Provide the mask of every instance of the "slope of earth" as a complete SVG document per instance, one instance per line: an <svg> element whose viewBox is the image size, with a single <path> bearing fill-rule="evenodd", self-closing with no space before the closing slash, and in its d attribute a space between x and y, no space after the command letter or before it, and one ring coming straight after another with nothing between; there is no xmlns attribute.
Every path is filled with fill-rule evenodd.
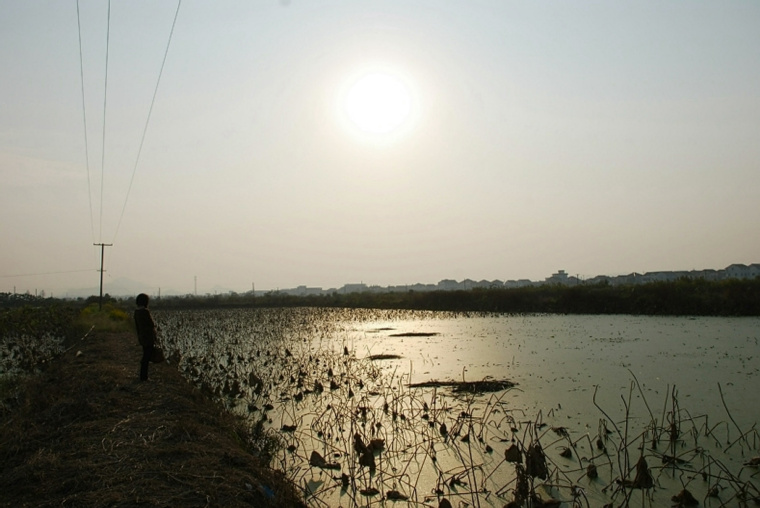
<svg viewBox="0 0 760 508"><path fill-rule="evenodd" d="M281 475L262 464L253 453L245 425L213 402L186 381L172 365L151 363L149 382L138 382L139 360L142 352L133 333L102 333L87 336L46 367L42 373L24 380L15 395L4 402L0 416L0 506L17 507L26 506L43 507L152 506L169 507L304 506L296 488Z"/></svg>

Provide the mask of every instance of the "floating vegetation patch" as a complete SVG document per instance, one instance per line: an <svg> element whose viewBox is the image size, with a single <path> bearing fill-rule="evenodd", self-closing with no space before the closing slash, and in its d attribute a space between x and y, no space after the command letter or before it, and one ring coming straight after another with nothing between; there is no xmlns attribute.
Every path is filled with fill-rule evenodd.
<svg viewBox="0 0 760 508"><path fill-rule="evenodd" d="M389 337L428 337L440 335L438 332L404 332L402 333L390 334Z"/></svg>
<svg viewBox="0 0 760 508"><path fill-rule="evenodd" d="M593 340L604 343L619 344L623 343L636 342L642 340L637 337L600 337Z"/></svg>
<svg viewBox="0 0 760 508"><path fill-rule="evenodd" d="M411 388L452 388L453 393L491 393L509 389L517 385L516 383L506 380L487 380L464 382L466 381L441 381L433 380L428 382L413 383L408 386Z"/></svg>
<svg viewBox="0 0 760 508"><path fill-rule="evenodd" d="M367 357L367 359L371 361L382 360L392 360L399 359L403 358L399 355L395 354L375 354Z"/></svg>

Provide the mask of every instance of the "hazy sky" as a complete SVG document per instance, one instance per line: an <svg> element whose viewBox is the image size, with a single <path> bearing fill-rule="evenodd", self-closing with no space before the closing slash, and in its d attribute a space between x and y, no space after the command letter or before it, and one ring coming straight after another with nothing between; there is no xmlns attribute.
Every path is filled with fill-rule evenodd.
<svg viewBox="0 0 760 508"><path fill-rule="evenodd" d="M125 277L144 283L146 292L181 291L213 292L216 286L239 291L307 286L338 287L346 283L389 285L456 279L542 279L559 269L583 276L664 270L715 268L760 260L760 1L468 1L185 0L181 6L139 160L137 156L177 5L171 1L111 0L109 33L107 1L80 0L87 142L86 152L76 0L0 0L0 238L0 291L44 290L61 297L69 289L98 286L100 249L92 243L114 243L105 250L106 283ZM393 114L394 108L410 111L398 130L379 134L360 131L343 108L352 83L368 73L380 73L400 91L368 101L365 115ZM106 88L106 35L109 41Z"/></svg>

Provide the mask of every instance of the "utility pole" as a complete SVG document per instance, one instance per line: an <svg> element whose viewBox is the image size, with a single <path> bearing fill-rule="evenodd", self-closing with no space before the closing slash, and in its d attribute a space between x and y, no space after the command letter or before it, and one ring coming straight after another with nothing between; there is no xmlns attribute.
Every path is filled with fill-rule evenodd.
<svg viewBox="0 0 760 508"><path fill-rule="evenodd" d="M113 244L96 243L92 245L101 246L101 255L100 278L100 285L99 306L99 310L102 310L103 294L103 279L104 267L103 269L104 261L104 248L107 246L112 246Z"/></svg>

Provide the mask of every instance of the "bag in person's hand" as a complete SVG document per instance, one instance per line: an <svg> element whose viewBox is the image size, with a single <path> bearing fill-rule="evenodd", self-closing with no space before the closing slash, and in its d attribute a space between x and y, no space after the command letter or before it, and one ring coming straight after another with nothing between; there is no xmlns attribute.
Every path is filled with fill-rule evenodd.
<svg viewBox="0 0 760 508"><path fill-rule="evenodd" d="M150 360L151 362L156 363L160 363L164 361L165 359L163 351L160 347L154 347L152 353Z"/></svg>

